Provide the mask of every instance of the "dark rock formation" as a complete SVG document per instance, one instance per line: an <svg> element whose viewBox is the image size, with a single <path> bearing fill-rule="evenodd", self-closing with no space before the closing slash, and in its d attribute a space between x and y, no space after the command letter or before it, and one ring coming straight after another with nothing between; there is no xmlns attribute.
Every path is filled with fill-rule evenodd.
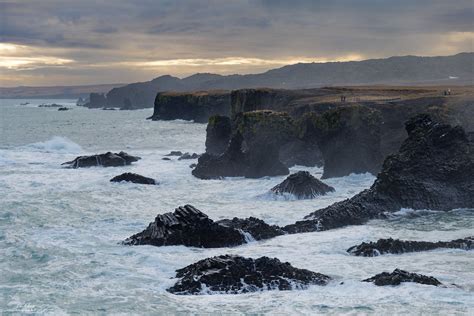
<svg viewBox="0 0 474 316"><path fill-rule="evenodd" d="M218 223L224 226L233 228L243 232L245 237L250 240L252 239L259 240L267 239L282 235L286 233L279 227L275 225L270 225L266 223L262 220L257 218L251 217L246 219L242 219L235 217L232 220L228 219L218 221ZM250 233L250 236L246 235Z"/></svg>
<svg viewBox="0 0 474 316"><path fill-rule="evenodd" d="M372 282L378 286L395 286L399 285L403 282L412 282L421 284L439 286L443 284L440 281L433 277L409 272L398 269L395 269L392 273L384 272L376 275L368 279L363 280L363 282Z"/></svg>
<svg viewBox="0 0 474 316"><path fill-rule="evenodd" d="M244 219L237 218L221 220L216 222L208 218L208 216L189 204L183 207L179 207L172 213L159 214L151 224L142 232L134 235L124 241L124 244L131 245L145 245L147 244L156 246L177 245L181 245L206 248L227 247L235 246L256 240L261 240L270 238L284 234L285 232L275 225L270 225L259 219L252 217Z"/></svg>
<svg viewBox="0 0 474 316"><path fill-rule="evenodd" d="M402 145L398 153L390 156L384 162L383 167L372 187L347 200L336 203L328 207L314 212L306 216L304 220L285 227L288 232L297 232L323 230L357 224L362 224L373 218L384 217L384 212L394 212L402 208L444 210L449 210L457 208L474 208L474 144L469 141L463 129L459 126L453 127L449 125L436 123L427 115L421 114L407 121L406 128L409 136Z"/></svg>
<svg viewBox="0 0 474 316"><path fill-rule="evenodd" d="M178 119L189 120L193 120L196 122L204 123L208 121L209 117L213 115L228 115L230 110L230 93L227 91L204 91L200 92L185 93L173 92L162 92L157 94L154 105L154 113L151 119L154 120L173 120Z"/></svg>
<svg viewBox="0 0 474 316"><path fill-rule="evenodd" d="M108 153L89 156L80 156L71 161L63 163L62 165L68 165L69 168L73 168L92 167L96 166L109 167L115 167L129 165L133 162L138 161L141 157L132 156L124 152L116 153L106 152Z"/></svg>
<svg viewBox="0 0 474 316"><path fill-rule="evenodd" d="M231 137L232 131L232 126L230 118L226 116L214 115L209 118L208 124L206 130L206 153L213 155L219 155L223 153L227 147Z"/></svg>
<svg viewBox="0 0 474 316"><path fill-rule="evenodd" d="M197 159L201 156L199 154L195 153L190 154L190 153L187 152L183 154L177 159L180 160L184 160Z"/></svg>
<svg viewBox="0 0 474 316"><path fill-rule="evenodd" d="M299 172L292 174L286 178L283 182L276 186L270 190L275 193L281 195L285 193L293 194L299 199L311 199L318 196L323 195L329 192L333 192L335 188L329 186L317 179L308 172L306 171L299 171Z"/></svg>
<svg viewBox="0 0 474 316"><path fill-rule="evenodd" d="M168 161L172 160L171 159L167 157L163 157L165 158L162 158L162 160Z"/></svg>
<svg viewBox="0 0 474 316"><path fill-rule="evenodd" d="M124 241L124 244L133 245L152 245L156 246L179 245L207 248L236 246L246 242L243 234L236 229L221 225L208 218L208 216L190 205L186 205L183 207L178 207L174 213L168 213L161 215L157 215L154 222L150 223L148 227L142 232L134 235Z"/></svg>
<svg viewBox="0 0 474 316"><path fill-rule="evenodd" d="M376 175L380 169L383 158L381 154L380 139L380 127L382 123L382 118L378 111L362 106L342 106L335 109L327 111L321 115L317 115L310 113L303 118L300 127L301 138L305 140L309 143L316 142L322 153L324 164L324 169L323 178L339 177L348 175L351 173L362 173L369 172Z"/></svg>
<svg viewBox="0 0 474 316"><path fill-rule="evenodd" d="M269 111L257 111L238 114L234 121L234 133L225 152L218 156L214 156L207 154L202 155L198 161L198 165L193 171L193 175L202 179L207 179L224 177L241 176L252 178L256 178L267 176L285 175L289 173L288 168L279 161L279 153L281 146L294 136L294 127L291 119L287 114Z"/></svg>
<svg viewBox="0 0 474 316"><path fill-rule="evenodd" d="M295 137L294 139L285 144L281 146L279 154L279 159L285 166L290 167L297 165L305 166L310 167L318 166L319 167L323 166L323 157L321 152L319 148L316 143L312 141L308 142L303 141Z"/></svg>
<svg viewBox="0 0 474 316"><path fill-rule="evenodd" d="M105 95L101 93L90 93L88 102L83 103L82 106L89 108L102 108L107 106L107 100Z"/></svg>
<svg viewBox="0 0 474 316"><path fill-rule="evenodd" d="M295 268L288 263L283 263L276 258L263 257L256 259L246 258L238 256L222 255L221 256L209 258L199 261L184 268L177 270L176 278L182 278L173 286L167 290L172 293L182 295L212 294L214 292L230 294L246 293L267 290L283 290L304 289L311 285L325 285L332 279L328 276L303 269Z"/></svg>
<svg viewBox="0 0 474 316"><path fill-rule="evenodd" d="M43 104L37 106L40 108L62 108L65 106L58 104L54 103L52 104Z"/></svg>
<svg viewBox="0 0 474 316"><path fill-rule="evenodd" d="M449 241L428 242L422 241L407 241L389 238L390 239L380 239L376 242L363 243L359 245L350 248L346 251L352 255L370 257L386 254L400 254L410 252L415 252L426 251L441 248L462 249L469 250L474 248L474 237L466 237L466 238Z"/></svg>
<svg viewBox="0 0 474 316"><path fill-rule="evenodd" d="M120 175L115 177L110 180L112 182L120 182L124 181L127 182L131 182L139 184L146 184L153 185L157 184L155 180L151 178L145 177L138 174L132 173L124 173Z"/></svg>
<svg viewBox="0 0 474 316"><path fill-rule="evenodd" d="M66 111L71 110L69 108L65 107L61 107L57 109L59 110L57 111Z"/></svg>
<svg viewBox="0 0 474 316"><path fill-rule="evenodd" d="M171 152L165 155L166 156L181 156L184 154L180 151L171 151Z"/></svg>

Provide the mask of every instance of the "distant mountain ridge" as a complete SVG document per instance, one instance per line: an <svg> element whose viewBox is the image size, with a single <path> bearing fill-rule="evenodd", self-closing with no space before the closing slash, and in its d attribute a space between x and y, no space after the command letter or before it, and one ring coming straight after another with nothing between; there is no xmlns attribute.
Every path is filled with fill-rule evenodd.
<svg viewBox="0 0 474 316"><path fill-rule="evenodd" d="M347 62L309 63L303 63L286 66L259 74L239 75L220 75L205 73L196 74L182 79L168 75L158 77L148 82L138 83L112 89L107 95L109 106L122 106L125 99L129 99L134 108L152 107L157 92L164 91L193 91L217 89L227 90L263 87L289 89L314 88L324 86L339 85L391 84L395 85L438 84L473 84L474 72L474 53L462 53L452 56L430 57L405 56Z"/></svg>
<svg viewBox="0 0 474 316"><path fill-rule="evenodd" d="M313 88L324 86L340 85L391 84L395 85L440 84L473 84L474 76L474 52L468 52L450 56L428 57L408 56L392 57L381 59L371 59L362 61L315 63L301 63L270 70L260 74L236 75L222 75L206 73L199 73L182 79L168 75L161 76L150 81L131 84L111 89L107 94L107 105L122 107L125 102L135 108L152 107L157 92L164 91L192 91L216 89L232 90L234 89L263 87L288 89Z"/></svg>
<svg viewBox="0 0 474 316"><path fill-rule="evenodd" d="M14 99L18 98L39 99L68 99L73 98L86 97L91 93L106 93L114 88L126 85L122 83L116 84L101 84L95 85L73 86L68 86L34 87L30 86L8 87L0 87L0 99Z"/></svg>

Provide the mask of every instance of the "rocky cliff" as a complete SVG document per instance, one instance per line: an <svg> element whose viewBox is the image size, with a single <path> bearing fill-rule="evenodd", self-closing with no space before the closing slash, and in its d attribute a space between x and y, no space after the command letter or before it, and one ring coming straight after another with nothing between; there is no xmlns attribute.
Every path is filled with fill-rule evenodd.
<svg viewBox="0 0 474 316"><path fill-rule="evenodd" d="M183 93L175 92L162 92L157 94L154 103L154 112L151 118L153 120L173 120L177 119L190 120L203 123L208 122L209 117L216 115L229 115L230 105L230 93L227 91L206 91L202 92Z"/></svg>

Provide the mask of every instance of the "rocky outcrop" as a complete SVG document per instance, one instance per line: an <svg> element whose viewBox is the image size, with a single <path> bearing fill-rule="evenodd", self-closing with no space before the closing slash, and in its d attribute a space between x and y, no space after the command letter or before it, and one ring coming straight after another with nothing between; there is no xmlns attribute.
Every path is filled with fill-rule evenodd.
<svg viewBox="0 0 474 316"><path fill-rule="evenodd" d="M384 213L397 211L402 208L444 210L449 210L459 208L474 208L474 144L469 141L463 129L459 126L453 127L449 125L437 123L431 119L429 115L422 114L414 117L405 123L408 136L397 154L389 156L384 162L382 170L371 188L362 192L350 199L336 203L328 207L314 212L306 216L304 220L288 226L284 229L290 232L316 231L363 223L370 219L384 217Z"/></svg>
<svg viewBox="0 0 474 316"><path fill-rule="evenodd" d="M59 110L57 111L67 111L71 109L66 107L61 107L57 109Z"/></svg>
<svg viewBox="0 0 474 316"><path fill-rule="evenodd" d="M300 137L309 143L315 142L321 151L324 162L324 169L323 178L339 177L348 175L352 173L362 173L369 172L376 175L380 169L383 159L381 154L380 135L380 127L382 123L382 119L379 112L364 106L342 106L328 111L319 116L312 113L307 114L301 121L300 126Z"/></svg>
<svg viewBox="0 0 474 316"><path fill-rule="evenodd" d="M263 257L255 259L229 255L221 255L221 256L209 258L199 261L184 268L177 270L176 277L181 279L167 291L174 294L185 295L214 294L213 293L237 294L267 290L289 290L304 289L311 285L326 285L331 279L329 276L304 269L295 268L288 263L284 263L276 258Z"/></svg>
<svg viewBox="0 0 474 316"><path fill-rule="evenodd" d="M82 106L89 108L102 108L107 106L107 100L105 95L101 93L90 93L89 97L88 102L83 103Z"/></svg>
<svg viewBox="0 0 474 316"><path fill-rule="evenodd" d="M289 173L288 169L279 159L279 154L281 146L294 137L294 126L292 120L287 114L283 113L268 111L257 111L253 112L241 113L234 118L234 133L224 153L218 156L205 154L199 158L197 167L193 171L193 175L202 179L208 179L226 177L242 176L250 178L256 178L267 176L285 175Z"/></svg>
<svg viewBox="0 0 474 316"><path fill-rule="evenodd" d="M192 154L187 152L183 154L177 159L180 160L188 160L197 159L201 156L200 155L196 153L192 153Z"/></svg>
<svg viewBox="0 0 474 316"><path fill-rule="evenodd" d="M130 182L139 184L143 184L154 185L158 183L153 179L148 177L146 177L142 176L138 174L132 173L124 173L115 177L110 180L112 182Z"/></svg>
<svg viewBox="0 0 474 316"><path fill-rule="evenodd" d="M442 248L457 249L470 250L474 248L474 237L466 237L466 238L449 241L428 242L422 241L407 241L389 238L390 239L380 239L376 242L363 243L352 247L347 250L347 252L353 255L358 256L372 257L385 254L400 254L410 252L416 252L425 251Z"/></svg>
<svg viewBox="0 0 474 316"><path fill-rule="evenodd" d="M190 205L186 205L183 207L178 207L174 213L166 213L161 215L157 215L154 222L150 223L148 227L142 232L134 235L124 241L124 244L131 245L152 245L156 246L181 245L204 248L226 247L235 246L245 243L245 238L238 230L221 225L208 218L208 216Z"/></svg>
<svg viewBox="0 0 474 316"><path fill-rule="evenodd" d="M174 213L168 213L157 215L154 222L150 223L148 227L142 232L134 235L124 241L124 244L131 245L152 245L156 246L179 245L206 248L231 247L255 240L265 239L285 234L279 227L269 225L261 220L252 217L245 219L222 220L217 222L209 219L207 215L190 205L186 205L175 209Z"/></svg>
<svg viewBox="0 0 474 316"><path fill-rule="evenodd" d="M156 95L154 106L154 113L151 119L154 120L173 120L177 119L190 120L197 122L204 123L208 121L209 117L216 115L229 115L230 109L230 93L227 91L204 91L191 93L177 92L161 92Z"/></svg>
<svg viewBox="0 0 474 316"><path fill-rule="evenodd" d="M184 154L180 151L171 151L171 152L165 155L166 156L181 156Z"/></svg>
<svg viewBox="0 0 474 316"><path fill-rule="evenodd" d="M271 189L272 192L278 195L282 195L286 193L291 194L295 196L299 199L311 199L321 195L325 195L329 192L335 191L333 187L329 186L317 179L308 172L306 171L300 171L290 175L281 183Z"/></svg>
<svg viewBox="0 0 474 316"><path fill-rule="evenodd" d="M70 168L79 168L100 166L103 167L116 167L129 165L133 162L135 162L142 158L134 156L132 156L124 152L117 153L107 152L108 153L89 156L80 156L71 161L63 163L62 165L66 165Z"/></svg>
<svg viewBox="0 0 474 316"><path fill-rule="evenodd" d="M244 233L244 235L247 239L247 241L268 239L285 234L285 232L279 227L275 225L270 225L266 223L262 220L254 217L251 217L246 219L242 219L235 217L233 219L229 219L221 220L216 222L224 226L233 228L238 230Z"/></svg>
<svg viewBox="0 0 474 316"><path fill-rule="evenodd" d="M411 282L428 285L439 286L443 284L440 281L433 277L420 274L412 273L398 269L395 269L392 273L384 272L376 275L368 279L363 280L363 282L372 282L378 286L395 286L399 285L403 282Z"/></svg>
<svg viewBox="0 0 474 316"><path fill-rule="evenodd" d="M232 133L232 127L231 120L228 116L214 115L209 118L208 124L206 130L206 153L213 155L219 155L223 153L227 147L229 143Z"/></svg>
<svg viewBox="0 0 474 316"><path fill-rule="evenodd" d="M260 88L258 89L241 89L232 91L231 96L231 117L235 117L238 113L250 112L260 110L284 111L290 107L290 101L303 97L306 94L304 90L296 90L270 89Z"/></svg>

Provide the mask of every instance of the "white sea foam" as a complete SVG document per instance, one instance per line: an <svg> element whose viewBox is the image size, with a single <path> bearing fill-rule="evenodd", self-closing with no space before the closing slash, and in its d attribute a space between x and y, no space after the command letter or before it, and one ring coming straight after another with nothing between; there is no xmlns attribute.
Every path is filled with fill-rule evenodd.
<svg viewBox="0 0 474 316"><path fill-rule="evenodd" d="M83 150L81 146L65 137L56 136L46 141L29 144L21 147L33 151L45 152L50 153L63 153L76 154L82 152Z"/></svg>
<svg viewBox="0 0 474 316"><path fill-rule="evenodd" d="M337 191L311 200L280 200L255 198L284 180L285 176L257 179L229 178L221 180L204 181L191 176L190 161L162 161L163 155L173 150L204 152L205 125L185 122L154 122L144 120L153 110L126 112L91 111L80 108L74 109L74 122L59 113L27 108L35 117L20 115L26 109L13 106L1 114L12 115L4 121L18 120L3 132L0 142L0 234L0 310L7 312L29 312L33 314L107 313L114 314L283 314L300 315L329 313L338 314L465 314L474 309L474 273L472 269L473 251L447 250L367 258L352 256L345 250L360 243L388 237L411 240L452 240L474 234L474 212L467 210L451 212L429 212L417 217L398 216L392 220L374 220L365 225L353 226L327 231L283 236L230 248L205 249L184 247L122 246L121 241L147 227L157 214L172 211L179 205L192 204L213 219L257 217L271 224L285 225L301 219L313 211L350 197L371 186L375 178L370 173L323 180ZM275 257L296 267L330 275L335 281L326 286L311 286L303 291L266 291L240 295L176 296L165 291L176 282L176 270L203 259L225 254L256 258L263 256ZM129 153L143 158L127 167L105 168L63 169L60 164L83 152L76 144L63 141L66 137L80 143L86 153L122 150L130 145ZM398 287L380 287L359 281L385 271L392 272L396 268L434 276L445 284L457 283L462 288L441 288L405 283ZM134 172L159 180L159 186L117 185L108 181L122 172ZM321 174L321 168L304 168L317 176ZM65 136L56 143L51 138L54 134ZM303 168L291 168L292 173Z"/></svg>

